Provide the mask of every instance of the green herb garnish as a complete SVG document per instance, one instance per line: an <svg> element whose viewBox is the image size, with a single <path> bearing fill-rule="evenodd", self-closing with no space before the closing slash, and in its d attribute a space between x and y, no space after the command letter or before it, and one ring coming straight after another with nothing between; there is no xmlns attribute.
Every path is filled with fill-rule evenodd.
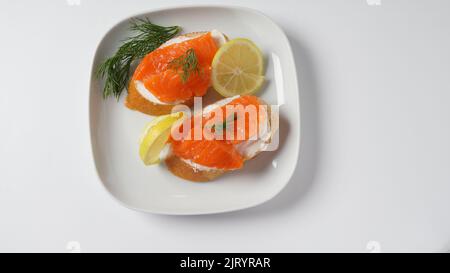
<svg viewBox="0 0 450 273"><path fill-rule="evenodd" d="M184 54L176 58L169 62L168 67L170 69L172 69L176 71L180 71L180 75L181 77L182 83L186 83L189 78L192 74L200 74L200 70L197 57L195 52L192 48L187 50Z"/></svg>
<svg viewBox="0 0 450 273"><path fill-rule="evenodd" d="M237 120L237 114L235 113L234 112L233 116L229 117L221 124L214 124L212 127L216 133L222 133L224 129L226 129L228 130L227 124L231 122L233 122Z"/></svg>
<svg viewBox="0 0 450 273"><path fill-rule="evenodd" d="M156 49L164 43L178 34L181 28L178 26L172 26L166 27L153 24L147 19L132 19L131 22L130 31L134 31L135 35L124 40L123 46L120 46L115 55L109 58L100 65L97 70L97 78L105 78L105 84L103 90L103 99L113 95L118 99L125 88L127 88L127 84L130 76L130 69L133 61L140 59L150 52Z"/></svg>

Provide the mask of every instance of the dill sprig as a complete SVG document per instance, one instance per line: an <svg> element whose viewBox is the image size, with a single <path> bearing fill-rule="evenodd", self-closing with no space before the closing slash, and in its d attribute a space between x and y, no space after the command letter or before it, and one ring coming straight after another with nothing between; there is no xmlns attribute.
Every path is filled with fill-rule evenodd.
<svg viewBox="0 0 450 273"><path fill-rule="evenodd" d="M215 133L221 133L225 130L227 130L229 129L229 125L230 123L234 124L234 123L237 119L237 114L235 113L234 112L232 116L227 118L222 124L215 124L211 127L214 129Z"/></svg>
<svg viewBox="0 0 450 273"><path fill-rule="evenodd" d="M182 83L186 83L190 76L195 73L200 74L200 70L197 57L194 49L192 48L187 50L184 54L176 58L169 62L168 67L170 69L172 69L176 71L180 71L180 75L181 77Z"/></svg>
<svg viewBox="0 0 450 273"><path fill-rule="evenodd" d="M97 69L97 78L105 78L105 84L103 90L103 99L113 95L118 99L125 88L127 88L127 84L130 77L130 69L133 61L140 59L150 52L156 49L165 42L177 35L181 28L178 26L170 26L168 27L156 25L152 23L147 19L132 19L131 22L130 29L135 35L124 40L122 44L113 56L105 60Z"/></svg>

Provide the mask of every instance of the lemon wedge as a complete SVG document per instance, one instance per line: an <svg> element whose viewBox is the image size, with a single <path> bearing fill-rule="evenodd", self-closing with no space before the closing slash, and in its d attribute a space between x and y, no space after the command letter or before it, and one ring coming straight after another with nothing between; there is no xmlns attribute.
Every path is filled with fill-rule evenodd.
<svg viewBox="0 0 450 273"><path fill-rule="evenodd" d="M212 62L212 83L215 90L225 97L231 97L237 95L245 95L252 94L260 89L264 81L263 70L264 72L264 65L263 56L260 50L250 39L238 38L229 41L220 47Z"/></svg>
<svg viewBox="0 0 450 273"><path fill-rule="evenodd" d="M160 162L160 158L159 156L169 138L171 131L172 125L183 117L183 112L179 112L166 115L160 116L151 121L145 128L140 142L139 154L141 159L145 165L149 165L156 164Z"/></svg>

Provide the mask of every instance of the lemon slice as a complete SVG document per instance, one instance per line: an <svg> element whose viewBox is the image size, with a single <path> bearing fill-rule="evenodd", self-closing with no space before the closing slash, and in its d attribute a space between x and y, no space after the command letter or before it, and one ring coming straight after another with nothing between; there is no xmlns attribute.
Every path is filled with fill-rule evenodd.
<svg viewBox="0 0 450 273"><path fill-rule="evenodd" d="M231 40L220 47L213 60L212 65L212 83L215 90L225 97L231 97L237 95L245 95L252 94L259 90L264 81L263 70L264 72L264 63L262 54L258 47L250 40L241 38Z"/></svg>
<svg viewBox="0 0 450 273"><path fill-rule="evenodd" d="M170 135L172 125L183 117L183 112L178 112L167 115L160 116L151 121L146 127L142 136L140 143L139 154L141 159L145 165L150 165L160 163L159 154L163 149Z"/></svg>

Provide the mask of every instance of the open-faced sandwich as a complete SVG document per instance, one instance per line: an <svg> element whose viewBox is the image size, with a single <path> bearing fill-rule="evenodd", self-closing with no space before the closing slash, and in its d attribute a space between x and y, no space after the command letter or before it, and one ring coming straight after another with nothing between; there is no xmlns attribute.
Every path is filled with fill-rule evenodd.
<svg viewBox="0 0 450 273"><path fill-rule="evenodd" d="M191 33L175 37L167 41L158 48L145 56L136 69L128 87L128 95L126 99L126 106L131 109L136 110L151 115L169 114L174 106L180 104L192 105L192 100L194 96L204 96L211 85L211 69L212 61L218 48L226 42L226 36L216 29L208 32L201 32Z"/></svg>
<svg viewBox="0 0 450 273"><path fill-rule="evenodd" d="M193 181L209 181L227 172L243 168L244 162L253 158L268 147L274 134L278 128L277 119L272 119L271 108L265 102L255 96L235 96L217 102L204 108L200 113L195 113L191 116L181 112L159 117L147 126L141 139L140 156L143 162L148 165L164 163L173 174L185 179Z"/></svg>

